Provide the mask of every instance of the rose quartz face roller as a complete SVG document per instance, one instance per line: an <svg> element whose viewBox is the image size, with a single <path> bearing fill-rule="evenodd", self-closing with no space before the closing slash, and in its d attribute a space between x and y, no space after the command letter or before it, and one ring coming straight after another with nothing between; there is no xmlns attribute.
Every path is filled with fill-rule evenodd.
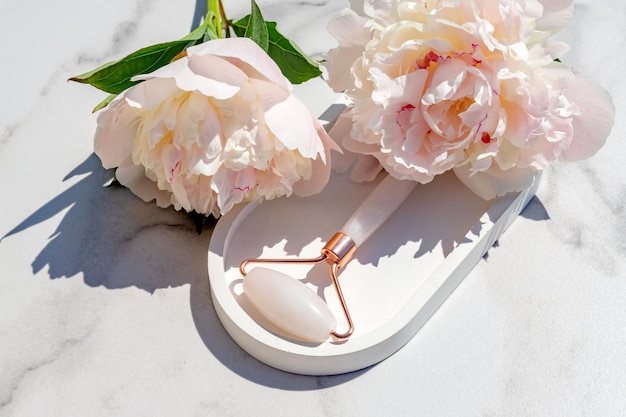
<svg viewBox="0 0 626 417"><path fill-rule="evenodd" d="M320 257L307 259L272 259L252 258L244 260L240 266L240 272L244 276L243 287L245 294L258 311L275 325L290 335L310 342L321 343L332 337L337 340L344 340L350 337L355 329L338 280L338 272L350 260L356 249L366 241L391 215L414 189L417 183L409 180L397 180L388 174L369 195L343 226L328 242L322 249ZM284 273L267 268L256 266L247 270L252 264L295 263L315 264L325 262L330 265L330 276L343 310L347 324L347 330L341 333L337 332L337 320L326 303L302 282Z"/></svg>

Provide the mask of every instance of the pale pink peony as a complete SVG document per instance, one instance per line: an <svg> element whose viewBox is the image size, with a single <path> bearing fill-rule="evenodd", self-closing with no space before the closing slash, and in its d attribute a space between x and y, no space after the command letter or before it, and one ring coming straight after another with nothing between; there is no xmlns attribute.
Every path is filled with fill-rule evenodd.
<svg viewBox="0 0 626 417"><path fill-rule="evenodd" d="M95 151L106 168L117 167L116 176L120 182L145 201L156 200L157 205L218 216L227 212L237 203L259 199L271 199L292 194L304 196L319 192L329 179L329 149L338 149L316 119L291 92L291 85L268 55L249 39L232 38L212 41L187 49L187 55L152 73L136 78L144 81L125 91L98 118L98 127L95 137Z"/></svg>
<svg viewBox="0 0 626 417"><path fill-rule="evenodd" d="M329 31L338 40L338 47L328 52L324 69L329 85L336 91L346 93L352 104L336 125L334 131L344 148L361 156L351 175L357 180L371 179L382 167L395 177L427 183L439 174L453 170L462 182L483 198L488 199L529 186L536 173L558 159L571 161L589 157L603 145L613 125L614 107L608 94L591 81L575 73L565 64L554 61L569 49L563 42L546 42L550 35L564 27L572 13L572 0L545 1L545 6L537 0L476 0L420 1L371 0L356 8L361 14L348 9L329 24Z"/></svg>

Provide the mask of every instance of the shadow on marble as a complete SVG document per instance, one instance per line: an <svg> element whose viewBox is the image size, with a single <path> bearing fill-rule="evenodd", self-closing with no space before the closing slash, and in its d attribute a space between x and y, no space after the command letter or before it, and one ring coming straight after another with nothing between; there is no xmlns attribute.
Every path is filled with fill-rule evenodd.
<svg viewBox="0 0 626 417"><path fill-rule="evenodd" d="M203 343L215 358L238 375L257 384L287 390L300 391L313 390L342 384L362 375L370 369L335 376L313 377L292 374L274 369L254 359L237 346L223 328L214 310L211 298L206 260L211 231L207 230L198 235L192 222L187 215L171 209L159 209L153 204L143 202L123 187L103 187L112 177L112 172L103 169L98 158L92 154L62 180L66 181L79 176L83 177L29 216L5 235L2 240L50 219L63 211L67 210L48 242L32 263L33 272L38 273L46 268L50 279L69 278L82 275L85 283L91 287L102 286L111 289L135 287L151 293L159 289L190 284L190 308L196 329ZM535 220L544 220L550 218L542 204L536 196L522 213L524 217Z"/></svg>
<svg viewBox="0 0 626 417"><path fill-rule="evenodd" d="M191 24L190 31L192 31L198 27L202 22L207 13L208 9L208 5L206 0L196 0L196 2Z"/></svg>
<svg viewBox="0 0 626 417"><path fill-rule="evenodd" d="M519 216L531 220L538 221L549 220L550 217L544 205L539 198L535 195L533 197L522 211ZM488 260L489 258L489 250L483 255L483 259ZM492 247L496 249L499 245L499 241L495 241Z"/></svg>
<svg viewBox="0 0 626 417"><path fill-rule="evenodd" d="M48 242L31 264L34 274L46 269L50 279L83 277L85 284L94 287L102 286L111 289L134 287L153 293L158 289L190 284L190 308L197 331L202 341L215 358L239 375L257 384L297 391L317 389L340 384L361 375L364 371L332 377L307 377L276 370L257 361L236 345L221 325L211 302L207 264L207 254L211 231L208 227L199 236L189 216L171 209L161 209L150 203L144 203L123 187L104 187L112 178L113 173L102 168L99 159L93 154L64 177L63 182L80 175L84 177L36 211L2 237L3 240L49 220L63 211L67 210Z"/></svg>
<svg viewBox="0 0 626 417"><path fill-rule="evenodd" d="M545 220L549 220L550 217L544 205L539 198L535 195L520 214L520 216L530 220L540 221Z"/></svg>
<svg viewBox="0 0 626 417"><path fill-rule="evenodd" d="M189 283L196 274L206 275L206 253L211 232L197 234L193 222L186 214L170 209L159 209L153 204L143 202L123 187L109 187L103 186L111 180L113 173L102 168L99 159L93 154L63 178L64 182L76 176L85 176L33 213L5 235L4 239L50 219L63 211L67 211L44 247L31 264L34 274L46 269L50 279L69 278L81 274L86 284L93 287L102 286L112 289L126 288L133 286L151 293L160 288L175 287Z"/></svg>

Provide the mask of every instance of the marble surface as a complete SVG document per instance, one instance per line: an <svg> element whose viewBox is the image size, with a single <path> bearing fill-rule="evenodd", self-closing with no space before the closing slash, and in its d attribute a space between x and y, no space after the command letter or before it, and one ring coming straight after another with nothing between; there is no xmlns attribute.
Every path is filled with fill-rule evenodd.
<svg viewBox="0 0 626 417"><path fill-rule="evenodd" d="M626 194L625 120L622 113L626 103L625 6L623 0L576 0L574 21L562 35L574 48L565 58L612 92L619 118L606 146L588 162L555 166L546 172L536 198L434 316L404 348L384 362L360 372L332 377L305 377L274 370L248 356L232 342L219 323L211 303L206 260L211 228L198 235L186 215L143 203L123 189L101 187L111 177L91 151L96 117L89 112L104 94L85 86L66 82L67 78L151 43L174 39L188 32L201 13L204 1L173 2L162 0L58 0L54 2L3 0L0 15L1 104L0 119L0 211L0 416L313 416L621 416L626 414ZM334 45L325 28L326 20L345 6L340 0L257 0L267 19L279 21L279 27L315 57ZM327 97L320 83L301 86L297 93L319 114ZM248 1L226 1L230 18L245 14Z"/></svg>

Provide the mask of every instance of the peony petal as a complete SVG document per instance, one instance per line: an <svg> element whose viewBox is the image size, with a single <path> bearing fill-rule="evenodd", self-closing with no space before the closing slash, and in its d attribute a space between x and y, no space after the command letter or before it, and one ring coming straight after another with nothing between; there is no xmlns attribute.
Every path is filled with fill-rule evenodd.
<svg viewBox="0 0 626 417"><path fill-rule="evenodd" d="M303 197L313 195L319 193L329 181L331 168L330 150L342 151L340 149L327 133L318 121L314 120L317 133L321 140L324 146L324 157L312 159L311 164L312 174L310 179L301 179L293 185L293 190L294 194Z"/></svg>
<svg viewBox="0 0 626 417"><path fill-rule="evenodd" d="M246 194L255 183L251 182L254 175L251 167L243 171L235 171L222 167L213 178L211 187L217 194L217 203L222 214L224 214L231 210L234 205L242 202ZM238 179L240 175L242 178ZM244 187L248 187L246 190Z"/></svg>
<svg viewBox="0 0 626 417"><path fill-rule="evenodd" d="M316 158L318 154L324 156L324 146L318 135L315 124L312 122L313 118L306 106L297 98L293 94L284 100L275 104L265 114L266 124L275 136L290 150L297 150L306 158Z"/></svg>
<svg viewBox="0 0 626 417"><path fill-rule="evenodd" d="M362 51L362 47L352 47L348 48L335 49L329 52L325 57L325 62L320 67L323 76L331 89L336 92L343 92L352 86L354 82L354 77L352 74L351 67L354 61L358 58Z"/></svg>
<svg viewBox="0 0 626 417"><path fill-rule="evenodd" d="M139 75L132 78L133 81L147 80L151 84L141 83L132 88L137 88L135 99L139 104L148 100L153 93L156 97L144 105L149 108L153 108L174 92L171 85L163 83L164 92L152 91L153 85L158 87L162 85L154 81L161 79L174 79L176 87L185 91L199 91L208 96L220 99L228 99L238 92L241 86L248 78L242 71L225 60L215 57L194 57L189 56L181 58L166 65L149 74ZM166 86L170 90L165 90Z"/></svg>
<svg viewBox="0 0 626 417"><path fill-rule="evenodd" d="M133 81L140 81L153 79L157 78L164 79L172 78L176 78L180 73L188 70L188 57L184 57L177 60L171 62L165 66L161 67L150 73L137 75L130 79Z"/></svg>
<svg viewBox="0 0 626 417"><path fill-rule="evenodd" d="M365 26L367 19L364 17L358 15L353 11L349 9L345 9L340 12L340 15L328 22L327 27L328 32L337 40L339 46L343 47L358 46L362 47L367 44L371 38L371 33Z"/></svg>
<svg viewBox="0 0 626 417"><path fill-rule="evenodd" d="M205 118L200 125L199 132L199 146L205 156L210 159L217 158L223 149L222 138L222 132L221 121L214 109L211 108L207 113Z"/></svg>
<svg viewBox="0 0 626 417"><path fill-rule="evenodd" d="M195 74L206 79L212 83L218 83L231 88L236 87L236 91L247 82L249 77L239 68L227 60L217 56L209 55L197 55L189 57L189 69ZM208 96L213 96L219 98L228 98L231 96L225 97L219 97L209 89L198 89Z"/></svg>
<svg viewBox="0 0 626 417"><path fill-rule="evenodd" d="M607 91L590 79L576 73L576 78L564 92L565 96L579 108L580 114L573 117L573 124L574 134L571 145L561 153L559 159L565 161L578 161L589 157L596 153L604 144L613 126L615 118L615 108L611 98Z"/></svg>
<svg viewBox="0 0 626 417"><path fill-rule="evenodd" d="M538 0L544 7L543 14L536 22L536 30L552 33L556 33L565 27L572 18L574 8L573 4L573 0Z"/></svg>
<svg viewBox="0 0 626 417"><path fill-rule="evenodd" d="M130 190L134 194L146 202L156 200L157 207L167 207L171 205L171 192L160 190L155 182L146 177L144 166L135 165L129 157L116 169L116 177L119 182Z"/></svg>
<svg viewBox="0 0 626 417"><path fill-rule="evenodd" d="M177 170L180 171L180 167L182 155L182 151L172 144L163 146L160 156L162 166L165 171L165 177L169 183L172 183L174 178L176 177Z"/></svg>
<svg viewBox="0 0 626 417"><path fill-rule="evenodd" d="M490 168L486 171L478 172L472 171L470 164L466 164L454 168L454 173L461 182L477 195L485 200L489 200L506 194L510 192L520 191L532 185L539 175L537 171L514 167L507 170L500 169L496 164L492 164Z"/></svg>
<svg viewBox="0 0 626 417"><path fill-rule="evenodd" d="M212 97L223 100L233 97L241 88L246 83L248 78L245 73L238 68L227 61L218 57L207 55L208 56L189 57L188 63L189 71L183 71L176 76L176 82L179 88L188 91L192 91L196 90L208 97Z"/></svg>
<svg viewBox="0 0 626 417"><path fill-rule="evenodd" d="M152 78L136 85L127 90L125 97L128 103L132 107L147 109L155 109L164 101L179 91L175 81L173 78Z"/></svg>
<svg viewBox="0 0 626 417"><path fill-rule="evenodd" d="M427 90L422 99L423 105L431 105L446 100L450 99L454 96L459 95L459 89L464 87L463 82L466 76L467 66L462 60L448 60L438 64L437 69L434 73Z"/></svg>
<svg viewBox="0 0 626 417"><path fill-rule="evenodd" d="M127 106L123 96L117 100L110 104L108 108L99 114L97 120L98 127L97 127L94 139L94 151L102 161L103 167L108 169L118 167L131 154L134 140L136 136L139 119L138 111L134 108Z"/></svg>
<svg viewBox="0 0 626 417"><path fill-rule="evenodd" d="M188 188L193 188L186 186L184 177L176 176L172 178L170 185L173 197L171 197L177 210L181 208L188 212L195 210L189 199L190 195L189 196Z"/></svg>
<svg viewBox="0 0 626 417"><path fill-rule="evenodd" d="M197 182L193 187L189 187L187 191L188 191L190 203L196 212L206 214L211 214L217 218L221 214L217 205L217 196L211 188L211 177L203 176L199 176Z"/></svg>
<svg viewBox="0 0 626 417"><path fill-rule="evenodd" d="M337 18L330 20L327 26L328 32L338 40L339 47L332 50L324 57L324 61L321 67L322 72L330 87L336 92L340 92L349 88L353 82L351 67L354 62L361 54L366 43L370 40L371 36L369 31L365 26L366 18L357 15L353 11L346 9Z"/></svg>
<svg viewBox="0 0 626 417"><path fill-rule="evenodd" d="M255 97L253 99L260 101L260 105L264 112L270 112L274 106L288 99L290 96L289 92L279 87L275 84L264 80L252 79L248 81L250 89L245 92L251 92L250 95Z"/></svg>
<svg viewBox="0 0 626 417"><path fill-rule="evenodd" d="M286 90L291 92L291 85L287 79L283 76L281 70L273 60L253 41L247 38L228 38L213 40L187 49L188 56L192 59L196 56L211 55L222 57L236 58L248 64L262 74L269 80L280 86Z"/></svg>

